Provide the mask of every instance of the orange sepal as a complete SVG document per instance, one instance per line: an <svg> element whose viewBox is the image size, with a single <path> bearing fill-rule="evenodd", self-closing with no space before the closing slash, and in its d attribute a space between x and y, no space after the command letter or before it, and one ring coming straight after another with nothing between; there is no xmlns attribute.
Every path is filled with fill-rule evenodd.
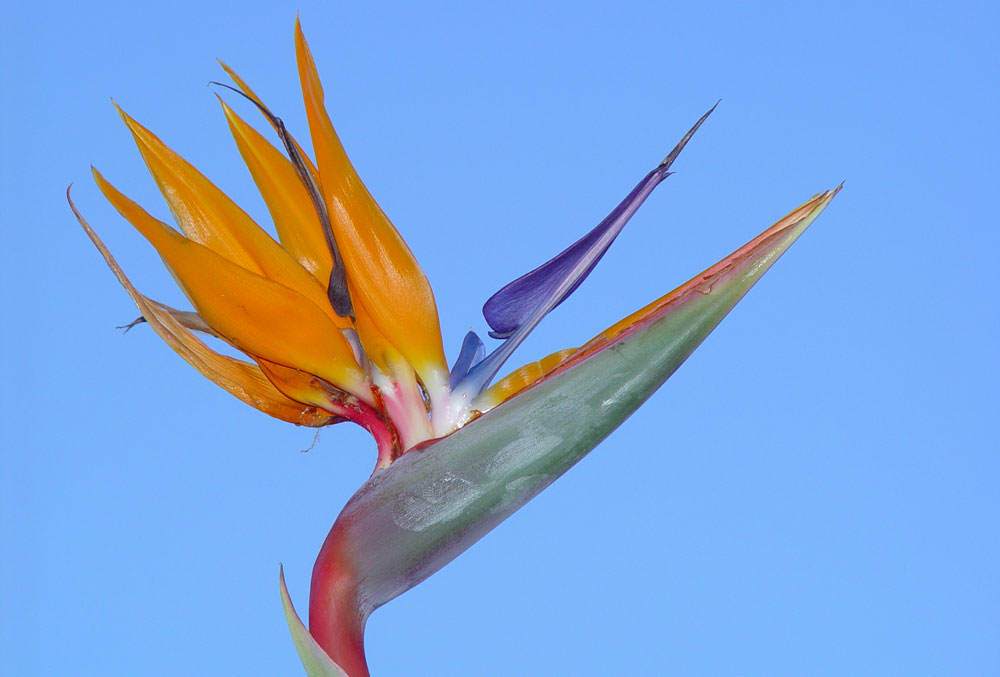
<svg viewBox="0 0 1000 677"><path fill-rule="evenodd" d="M490 408L510 398L546 376L576 352L577 348L568 348L553 353L537 361L526 364L515 370L497 382L481 395L478 402Z"/></svg>
<svg viewBox="0 0 1000 677"><path fill-rule="evenodd" d="M150 215L106 181L95 169L94 176L101 190L118 211L154 246L202 318L228 342L246 353L314 374L367 401L371 399L366 377L357 365L350 346L325 312L299 293L231 262L205 246L188 239Z"/></svg>
<svg viewBox="0 0 1000 677"><path fill-rule="evenodd" d="M323 192L329 209L333 229L345 263L352 296L370 317L372 324L413 366L425 383L438 383L447 372L436 305L430 285L408 247L366 188L349 159L324 107L324 94L313 59L297 20L296 25L296 50L300 79Z"/></svg>
<svg viewBox="0 0 1000 677"><path fill-rule="evenodd" d="M333 261L323 228L309 195L292 163L275 147L220 99L228 123L239 150L271 214L281 243L288 252L325 287L329 280Z"/></svg>
<svg viewBox="0 0 1000 677"><path fill-rule="evenodd" d="M265 377L281 392L293 400L318 407L342 416L347 406L358 403L357 398L312 374L258 357L254 358Z"/></svg>
<svg viewBox="0 0 1000 677"><path fill-rule="evenodd" d="M350 326L348 320L338 317L329 306L324 287L245 212L192 165L165 145L161 140L119 108L120 114L135 138L136 143L178 223L189 239L205 246L231 262L292 289L309 299L324 311L338 327Z"/></svg>
<svg viewBox="0 0 1000 677"><path fill-rule="evenodd" d="M319 427L335 422L336 418L327 412L291 399L278 391L255 365L220 354L209 348L165 306L141 294L132 284L103 242L78 211L67 190L67 198L77 219L116 277L136 304L140 312L151 327L175 352L207 378L247 404L275 418L304 426Z"/></svg>
<svg viewBox="0 0 1000 677"><path fill-rule="evenodd" d="M225 63L219 60L220 65L226 73L233 81L241 92L256 105L261 112L270 110L244 80L231 68ZM291 140L297 150L299 155L303 160L307 168L318 184L319 178L318 172L312 160L296 140L293 137ZM265 114L264 116L275 131L279 131L274 123L274 119Z"/></svg>

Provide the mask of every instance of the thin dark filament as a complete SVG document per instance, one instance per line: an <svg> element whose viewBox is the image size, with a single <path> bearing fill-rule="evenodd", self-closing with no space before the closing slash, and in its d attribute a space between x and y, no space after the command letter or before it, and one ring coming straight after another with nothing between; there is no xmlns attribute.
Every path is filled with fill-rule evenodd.
<svg viewBox="0 0 1000 677"><path fill-rule="evenodd" d="M326 204L317 185L298 148L281 119L273 114L268 108L240 90L227 84L211 80L210 84L225 88L245 98L255 105L275 128L302 183L309 195L322 226L333 261L327 292L328 299L338 316L355 319L353 308L347 281L346 269L335 238Z"/></svg>

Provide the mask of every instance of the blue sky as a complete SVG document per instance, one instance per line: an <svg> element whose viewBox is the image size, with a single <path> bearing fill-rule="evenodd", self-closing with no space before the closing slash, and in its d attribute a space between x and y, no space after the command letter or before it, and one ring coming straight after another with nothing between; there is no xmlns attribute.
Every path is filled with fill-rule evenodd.
<svg viewBox="0 0 1000 677"><path fill-rule="evenodd" d="M335 121L361 174L410 243L436 289L447 344L454 352L466 329L484 329L478 307L496 287L553 254L601 218L716 98L723 103L596 272L522 349L522 360L575 344L709 265L813 193L847 180L837 200L665 387L584 462L442 572L373 615L367 647L375 675L844 675L1000 674L1000 446L997 441L1000 235L993 204L1000 150L996 3L503 3L206 3L42 3L8 8L2 54L2 378L0 673L22 675L299 675L277 595L277 563L284 562L293 598L305 609L310 565L335 515L370 470L375 452L362 432L342 426L324 431L309 454L312 432L269 420L206 382L142 327L123 337L114 329L137 314L65 208L63 190L74 181L77 201L143 291L171 303L182 300L153 252L99 197L87 173L90 162L160 216L168 213L108 99L114 99L195 163L263 222L266 217L206 81L221 77L216 56L238 68L301 138L305 128L294 72L292 25L297 10L314 49Z"/></svg>

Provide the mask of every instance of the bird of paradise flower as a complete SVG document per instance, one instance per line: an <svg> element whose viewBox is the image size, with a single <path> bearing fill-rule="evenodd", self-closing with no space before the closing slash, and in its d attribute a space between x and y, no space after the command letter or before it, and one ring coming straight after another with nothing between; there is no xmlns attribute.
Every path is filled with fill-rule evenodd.
<svg viewBox="0 0 1000 677"><path fill-rule="evenodd" d="M363 639L365 622L373 610L430 576L537 494L592 449L660 386L836 195L840 187L817 194L742 247L671 292L615 324L577 348L561 350L494 381L508 358L540 321L583 282L642 203L669 174L674 160L715 107L703 115L664 159L595 228L553 258L498 290L483 306L491 337L503 341L487 354L483 340L470 331L450 368L446 362L433 290L405 242L364 185L345 152L325 108L323 87L298 20L295 29L296 57L314 153L313 160L236 72L222 65L236 86L222 85L251 100L277 134L283 153L220 98L229 128L270 213L279 241L275 240L208 179L125 112L118 109L181 230L157 220L93 169L98 188L117 210L152 244L196 310L179 311L139 293L66 193L78 220L141 312L140 319L198 371L246 403L280 420L316 428L350 420L370 431L377 445L376 469L335 521L313 568L308 631L294 611L281 575L281 596L296 647L309 675L368 675ZM196 334L213 335L245 354L249 361L220 354Z"/></svg>

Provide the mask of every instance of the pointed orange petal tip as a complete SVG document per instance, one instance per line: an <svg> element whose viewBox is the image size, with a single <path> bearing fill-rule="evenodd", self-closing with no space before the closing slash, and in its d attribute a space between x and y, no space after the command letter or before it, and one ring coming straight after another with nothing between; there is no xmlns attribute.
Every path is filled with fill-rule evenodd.
<svg viewBox="0 0 1000 677"><path fill-rule="evenodd" d="M263 106L263 102L249 86L233 69L220 59L217 59L217 61L226 74L233 80L241 91L249 98L260 106Z"/></svg>
<svg viewBox="0 0 1000 677"><path fill-rule="evenodd" d="M369 315L370 325L412 365L429 391L439 390L448 379L436 303L429 283L407 245L365 186L347 155L324 106L324 93L314 60L301 28L301 22L296 21L295 32L296 53L301 86L325 200L328 206L335 238L344 259L352 297L358 307ZM369 338L360 327L361 341L368 343Z"/></svg>
<svg viewBox="0 0 1000 677"><path fill-rule="evenodd" d="M239 151L268 208L282 244L301 266L310 272L324 289L329 281L333 262L321 222L314 208L309 194L291 162L281 152L240 116L222 99L222 98L217 95Z"/></svg>
<svg viewBox="0 0 1000 677"><path fill-rule="evenodd" d="M269 110L260 98L241 76L238 75L234 70L221 60L217 60L224 71L237 86L240 91L255 104L259 111ZM302 159L305 163L311 175L318 181L318 172L312 160L300 145L293 139L293 143ZM265 115L270 125L278 131L274 124L273 119L269 118Z"/></svg>
<svg viewBox="0 0 1000 677"><path fill-rule="evenodd" d="M347 320L338 317L329 304L323 285L284 249L243 210L197 169L168 147L155 135L122 111L122 115L133 134L142 155L178 223L189 239L207 247L231 262L251 272L259 274L303 295L324 311L332 322L342 328L349 326Z"/></svg>

